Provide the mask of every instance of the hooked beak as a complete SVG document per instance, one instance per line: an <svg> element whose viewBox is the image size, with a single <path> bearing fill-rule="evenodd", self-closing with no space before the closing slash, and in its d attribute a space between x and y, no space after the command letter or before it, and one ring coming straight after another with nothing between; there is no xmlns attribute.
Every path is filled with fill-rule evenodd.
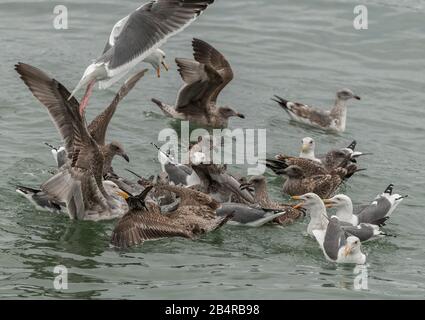
<svg viewBox="0 0 425 320"><path fill-rule="evenodd" d="M347 257L352 251L352 246L348 244L345 246L344 252L344 256Z"/></svg>
<svg viewBox="0 0 425 320"><path fill-rule="evenodd" d="M335 205L336 203L331 199L323 199L323 201L325 205L326 208L332 208L334 204Z"/></svg>
<svg viewBox="0 0 425 320"><path fill-rule="evenodd" d="M164 68L168 73L169 70L169 66L164 62L166 61L162 61L161 63Z"/></svg>
<svg viewBox="0 0 425 320"><path fill-rule="evenodd" d="M240 118L245 119L245 116L243 114L239 113L237 113L236 116Z"/></svg>
<svg viewBox="0 0 425 320"><path fill-rule="evenodd" d="M130 160L127 154L125 153L124 152L121 156L128 162L130 162Z"/></svg>
<svg viewBox="0 0 425 320"><path fill-rule="evenodd" d="M304 203L302 202L298 204L294 206L293 205L293 209L300 209L302 208ZM302 200L304 199L300 196L292 196L291 199L296 200Z"/></svg>
<svg viewBox="0 0 425 320"><path fill-rule="evenodd" d="M355 94L354 99L359 100L361 100L361 97L356 95Z"/></svg>
<svg viewBox="0 0 425 320"><path fill-rule="evenodd" d="M129 194L123 191L117 191L117 194L126 200L129 198Z"/></svg>

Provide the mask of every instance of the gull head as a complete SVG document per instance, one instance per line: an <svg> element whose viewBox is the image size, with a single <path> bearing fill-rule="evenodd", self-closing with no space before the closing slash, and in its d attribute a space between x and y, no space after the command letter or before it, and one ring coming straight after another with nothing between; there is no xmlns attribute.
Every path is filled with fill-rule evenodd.
<svg viewBox="0 0 425 320"><path fill-rule="evenodd" d="M120 142L116 141L112 141L110 144L110 150L112 151L113 155L118 155L122 157L128 162L130 161L128 156L125 151L123 146Z"/></svg>
<svg viewBox="0 0 425 320"><path fill-rule="evenodd" d="M356 95L349 89L345 88L340 90L337 92L337 98L341 100L348 100L352 99L361 100L361 98L357 95Z"/></svg>
<svg viewBox="0 0 425 320"><path fill-rule="evenodd" d="M350 210L350 208L352 212L352 203L351 199L347 196L342 194L339 194L329 199L324 199L323 201L325 204L327 208L345 209Z"/></svg>
<svg viewBox="0 0 425 320"><path fill-rule="evenodd" d="M317 194L313 193L309 193L299 196L293 196L292 199L295 200L302 201L297 205L293 207L296 209L304 208L308 211L312 211L310 210L317 211L326 211L322 200Z"/></svg>
<svg viewBox="0 0 425 320"><path fill-rule="evenodd" d="M229 107L221 107L218 109L219 115L226 119L227 119L231 117L238 117L244 119L245 119L245 116L242 114L236 111Z"/></svg>
<svg viewBox="0 0 425 320"><path fill-rule="evenodd" d="M145 57L144 62L151 64L152 66L156 71L158 78L160 78L161 74L161 64L167 72L169 70L169 68L165 61L166 55L164 51L160 49L156 49L155 51L146 58Z"/></svg>
<svg viewBox="0 0 425 320"><path fill-rule="evenodd" d="M315 145L315 140L310 137L306 137L302 139L302 145L300 157L304 157L308 158L312 156L314 157Z"/></svg>
<svg viewBox="0 0 425 320"><path fill-rule="evenodd" d="M344 250L344 256L346 257L350 255L355 255L361 253L361 243L359 238L354 236L349 236L346 240L346 242Z"/></svg>

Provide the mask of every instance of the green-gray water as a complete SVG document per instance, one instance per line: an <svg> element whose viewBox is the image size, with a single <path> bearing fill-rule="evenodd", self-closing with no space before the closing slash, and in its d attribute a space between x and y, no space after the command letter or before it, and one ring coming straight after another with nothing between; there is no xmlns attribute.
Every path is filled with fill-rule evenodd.
<svg viewBox="0 0 425 320"><path fill-rule="evenodd" d="M368 290L355 290L353 267L336 266L326 262L316 243L304 235L307 221L285 228L267 227L256 229L227 227L196 242L177 239L156 241L122 254L110 248L108 242L114 223L71 222L67 217L37 211L13 190L16 184L37 186L48 177L54 162L43 141L60 144L59 137L45 110L33 97L14 72L13 65L20 60L48 71L72 90L86 66L99 54L114 23L139 5L140 1L84 0L60 2L69 8L69 30L53 29L53 1L8 1L0 0L0 15L2 47L0 51L0 173L0 298L203 298L239 299L324 298L425 298L424 233L424 186L425 132L424 127L425 3L420 0L396 0L362 1L369 8L369 30L353 29L354 7L359 1L315 0L284 1L280 0L219 0L195 23L164 46L170 65L174 57L191 57L191 37L204 39L220 49L232 64L236 77L220 97L220 103L232 105L247 118L232 120L229 127L267 128L267 150L269 155L281 152L297 154L302 136L311 136L316 140L317 148L323 152L335 146L343 146L356 138L360 150L374 153L360 162L367 170L352 178L344 190L356 203L369 201L390 183L395 183L397 192L411 196L400 205L385 230L396 236L363 245L368 258ZM181 81L173 64L171 71L158 80L151 71L121 105L111 125L109 136L124 143L132 160L130 168L147 176L161 170L149 142L156 141L158 132L171 124L149 100L154 97L173 103ZM282 110L269 100L274 94L321 106L328 106L333 102L335 91L347 86L363 97L349 107L347 131L339 136L291 124ZM60 264L69 267L69 289L61 293L53 289L53 267ZM95 91L88 113L89 118L98 113L112 98L117 87L104 91ZM267 173L273 196L278 200L281 180ZM128 166L118 158L114 166L119 173ZM230 167L232 172L245 173L242 167Z"/></svg>

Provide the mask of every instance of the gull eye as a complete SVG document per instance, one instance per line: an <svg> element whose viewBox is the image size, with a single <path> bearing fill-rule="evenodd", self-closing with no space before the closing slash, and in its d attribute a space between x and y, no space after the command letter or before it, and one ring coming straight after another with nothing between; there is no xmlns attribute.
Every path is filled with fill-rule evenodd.
<svg viewBox="0 0 425 320"><path fill-rule="evenodd" d="M358 244L358 241L353 242L356 244Z"/></svg>
<svg viewBox="0 0 425 320"><path fill-rule="evenodd" d="M310 141L310 144L313 144L313 141Z"/></svg>

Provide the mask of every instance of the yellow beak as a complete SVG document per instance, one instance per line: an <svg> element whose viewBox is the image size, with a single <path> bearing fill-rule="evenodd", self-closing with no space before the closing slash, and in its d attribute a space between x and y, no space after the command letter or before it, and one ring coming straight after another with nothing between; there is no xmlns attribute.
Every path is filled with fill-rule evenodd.
<svg viewBox="0 0 425 320"><path fill-rule="evenodd" d="M117 194L126 200L129 198L129 194L125 193L127 192L121 191L117 191Z"/></svg>
<svg viewBox="0 0 425 320"><path fill-rule="evenodd" d="M308 150L308 145L303 144L302 148L302 152L307 152Z"/></svg>
<svg viewBox="0 0 425 320"><path fill-rule="evenodd" d="M302 208L303 204L304 203L300 203L298 204L294 206L293 205L293 209L298 209ZM304 200L299 196L292 196L291 199L296 200Z"/></svg>
<svg viewBox="0 0 425 320"><path fill-rule="evenodd" d="M296 200L302 200L300 196L292 196L291 199Z"/></svg>
<svg viewBox="0 0 425 320"><path fill-rule="evenodd" d="M329 199L323 199L323 203L324 202L326 208L332 208L334 203L333 200Z"/></svg>
<svg viewBox="0 0 425 320"><path fill-rule="evenodd" d="M156 70L157 76L159 79L161 75L161 71L159 66Z"/></svg>
<svg viewBox="0 0 425 320"><path fill-rule="evenodd" d="M166 71L169 71L169 66L164 62L166 61L162 61L161 63Z"/></svg>
<svg viewBox="0 0 425 320"><path fill-rule="evenodd" d="M344 252L344 256L346 257L351 253L352 249L352 248L351 246L347 244L345 247Z"/></svg>

